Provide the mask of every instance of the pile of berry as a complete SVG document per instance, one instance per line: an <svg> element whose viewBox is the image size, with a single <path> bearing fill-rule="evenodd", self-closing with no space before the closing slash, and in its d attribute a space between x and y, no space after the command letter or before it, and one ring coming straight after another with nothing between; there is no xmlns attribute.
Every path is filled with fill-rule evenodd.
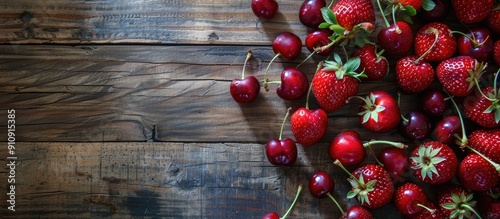
<svg viewBox="0 0 500 219"><path fill-rule="evenodd" d="M419 144L410 146L402 143L382 140L361 141L359 134L352 130L343 130L331 141L328 153L334 164L345 171L352 188L345 196L357 199L359 204L344 210L331 194L335 187L335 183L327 172L319 171L309 179L309 192L315 198L330 197L342 213L341 218L374 218L370 211L392 203L401 214L408 218L500 218L500 114L500 87L497 83L500 63L500 3L493 0L333 0L328 6L326 0L305 0L298 12L301 23L312 29L305 39L305 46L311 53L301 64L314 55L326 57L318 65L311 81L298 67L285 68L281 74L281 81L268 81L267 74L270 66L277 57L289 60L297 59L304 44L298 36L290 32L283 32L274 39L272 46L275 56L269 63L263 81L259 81L252 75L231 81L230 92L234 100L240 104L251 103L256 99L262 87L268 92L268 84L280 84L275 93L283 99L290 101L307 96L306 106L293 110L289 109L284 119L279 138L270 139L265 146L266 155L270 163L277 165L293 165L297 158L297 144L308 148L324 137L328 126L328 114L342 108L352 99L359 99L362 103L358 114L361 126L372 133L385 133L398 128L406 139ZM402 116L398 98L383 90L373 90L364 96L357 96L359 83L383 79L389 72L389 63L385 55L396 59L394 73L399 92L405 94L422 94L422 110L416 110ZM278 3L274 0L252 0L251 6L254 14L260 19L271 19L278 11ZM388 145L375 157L376 163L363 163L366 156L365 150L376 144ZM452 30L449 25L441 21L453 10L458 22L467 27L465 31ZM422 184L439 187L439 193L433 196L437 199L432 201L422 188ZM289 113L291 130L294 138L282 138L281 134ZM414 33L412 21L417 15L425 23ZM285 218L291 211L303 188L299 184L296 198L282 218ZM384 25L374 37L375 19L382 19ZM308 103L311 93L319 107L311 110ZM277 213L271 212L262 218L280 218ZM431 84L439 83L441 89L431 89ZM439 118L439 122L432 124L429 118ZM406 180L409 174L419 182ZM485 76L494 79L484 84ZM253 56L249 51L245 64ZM376 17L376 10L380 10L380 18ZM352 167L354 171L348 171L346 167ZM334 51L344 51L340 55Z"/></svg>

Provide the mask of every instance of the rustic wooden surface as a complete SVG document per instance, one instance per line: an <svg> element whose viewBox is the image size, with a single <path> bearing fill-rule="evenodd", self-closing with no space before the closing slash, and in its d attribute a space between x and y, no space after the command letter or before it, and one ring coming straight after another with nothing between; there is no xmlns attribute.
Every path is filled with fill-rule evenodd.
<svg viewBox="0 0 500 219"><path fill-rule="evenodd" d="M282 100L273 92L262 92L256 102L248 105L239 105L232 100L228 91L230 81L240 76L247 50L253 51L254 56L246 67L246 73L262 79L265 68L274 55L270 46L272 39L282 31L292 31L304 40L308 29L300 24L297 13L302 1L280 1L280 14L272 20L260 21L252 14L249 1L219 0L129 0L123 1L5 0L0 3L0 124L7 124L7 109L16 109L16 154L19 160L16 169L16 213L7 211L6 192L0 192L0 217L5 218L136 218L258 218L271 210L283 214L290 204L300 183L306 186L290 218L335 218L341 214L329 199L318 200L311 197L307 188L308 178L319 169L329 172L338 184L334 194L345 208L357 202L345 198L348 189L347 176L332 164L326 152L329 141L340 131L348 128L360 131L363 140L382 139L404 141L396 130L384 135L375 135L363 130L356 115L359 103L351 103L340 110L329 114L328 134L313 148L299 148L299 159L293 167L278 167L270 165L264 155L264 143L272 137L277 137L286 108L303 106L305 99L291 102ZM397 90L392 73L380 81L362 83L359 93L364 94L374 89L383 89L395 94ZM296 65L310 53L304 48L300 57L293 61L279 60L270 67L270 77L277 80L283 67ZM6 188L8 171L6 167L7 145L2 144L0 152L0 188ZM402 218L390 205L373 211L378 218ZM316 56L301 67L311 78L318 62L325 57ZM418 95L405 95L401 103L404 112L416 106ZM0 130L0 141L7 141L6 127ZM288 123L283 136L292 136Z"/></svg>

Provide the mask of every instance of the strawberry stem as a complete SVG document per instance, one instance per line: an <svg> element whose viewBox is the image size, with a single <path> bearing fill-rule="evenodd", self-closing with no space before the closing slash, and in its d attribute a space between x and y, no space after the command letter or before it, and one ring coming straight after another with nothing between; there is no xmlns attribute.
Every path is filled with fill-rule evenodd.
<svg viewBox="0 0 500 219"><path fill-rule="evenodd" d="M290 106L287 110L287 111L282 123L279 136L279 140L282 140L282 136L284 128L285 122L289 115L291 110L291 108Z"/></svg>
<svg viewBox="0 0 500 219"><path fill-rule="evenodd" d="M268 86L268 80L267 76L269 69L271 65L277 57L281 56L280 52L279 54L278 52L269 63L266 69L264 77L264 87L266 91L269 91Z"/></svg>
<svg viewBox="0 0 500 219"><path fill-rule="evenodd" d="M468 210L468 211L473 213L478 219L482 219L482 218L477 212L477 211L468 204L464 204L466 203L462 204L461 203L460 208L464 208Z"/></svg>
<svg viewBox="0 0 500 219"><path fill-rule="evenodd" d="M252 53L250 49L247 54L246 58L244 62L242 73L241 79L244 79L245 75L245 70L248 60L252 57Z"/></svg>
<svg viewBox="0 0 500 219"><path fill-rule="evenodd" d="M296 195L291 205L285 214L281 217L279 218L281 219L285 219L291 212L291 211L295 205L302 190L302 184L299 184Z"/></svg>
<svg viewBox="0 0 500 219"><path fill-rule="evenodd" d="M336 205L340 211L341 213L341 215L345 215L345 212L340 205L332 195L328 192L328 193L325 194L336 204Z"/></svg>

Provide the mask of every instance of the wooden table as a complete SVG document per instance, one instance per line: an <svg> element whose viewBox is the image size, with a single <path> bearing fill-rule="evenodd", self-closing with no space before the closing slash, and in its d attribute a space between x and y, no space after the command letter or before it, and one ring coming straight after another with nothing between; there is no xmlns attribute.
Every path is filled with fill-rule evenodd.
<svg viewBox="0 0 500 219"><path fill-rule="evenodd" d="M258 218L271 211L283 214L292 202L299 183L305 187L290 218L336 218L341 214L330 199L313 199L307 187L309 177L319 169L328 172L336 181L335 196L344 208L357 204L357 200L346 200L346 194L350 187L343 172L333 164L327 153L328 144L336 134L345 129L354 129L360 133L364 142L373 138L400 141L405 141L396 130L382 135L372 134L362 128L356 114L360 103L351 103L329 115L329 126L326 136L310 149L299 146L299 160L290 168L273 166L266 159L263 146L270 138L278 136L281 123L288 107L295 109L305 104L305 98L297 101L283 101L274 91L262 92L254 104L240 105L234 102L229 93L229 81L240 76L247 51L251 50L254 55L246 67L246 74L255 76L262 80L265 68L274 55L270 45L275 36L284 31L291 31L304 40L308 30L298 21L298 10L303 1L280 1L280 14L272 20L258 20L252 13L249 1L219 0L127 0L123 1L3 0L0 4L0 125L0 140L4 142L0 148L0 214L1 218L90 218ZM394 73L379 81L361 83L359 94L365 94L374 89L382 89L397 94ZM8 178L11 172L7 164L12 156L17 157L15 169L15 213L7 210L10 205L4 188L9 188ZM270 78L276 80L284 67L296 65L310 53L304 48L301 55L294 61L279 59L270 67ZM9 155L7 122L10 108L15 110L15 154ZM372 211L379 218L402 218L391 205ZM401 103L403 112L407 112L418 104L416 95L404 95ZM315 56L301 67L311 79L317 63L326 57ZM291 137L290 125L286 123L283 135Z"/></svg>

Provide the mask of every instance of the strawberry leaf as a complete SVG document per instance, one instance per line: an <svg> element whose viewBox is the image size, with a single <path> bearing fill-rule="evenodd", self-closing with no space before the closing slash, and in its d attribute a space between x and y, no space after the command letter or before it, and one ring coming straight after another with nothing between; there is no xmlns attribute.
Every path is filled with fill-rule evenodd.
<svg viewBox="0 0 500 219"><path fill-rule="evenodd" d="M329 24L338 24L338 22L336 18L336 16L331 9L327 7L324 7L320 9L323 19Z"/></svg>
<svg viewBox="0 0 500 219"><path fill-rule="evenodd" d="M421 7L422 7L423 10L427 11L431 11L436 5L432 0L423 0L422 3Z"/></svg>
<svg viewBox="0 0 500 219"><path fill-rule="evenodd" d="M330 27L330 24L326 22L321 22L323 23L319 23L321 24L317 27L320 28L325 29Z"/></svg>
<svg viewBox="0 0 500 219"><path fill-rule="evenodd" d="M404 13L410 16L414 16L418 13L417 12L413 6L409 5L408 5L404 7Z"/></svg>

